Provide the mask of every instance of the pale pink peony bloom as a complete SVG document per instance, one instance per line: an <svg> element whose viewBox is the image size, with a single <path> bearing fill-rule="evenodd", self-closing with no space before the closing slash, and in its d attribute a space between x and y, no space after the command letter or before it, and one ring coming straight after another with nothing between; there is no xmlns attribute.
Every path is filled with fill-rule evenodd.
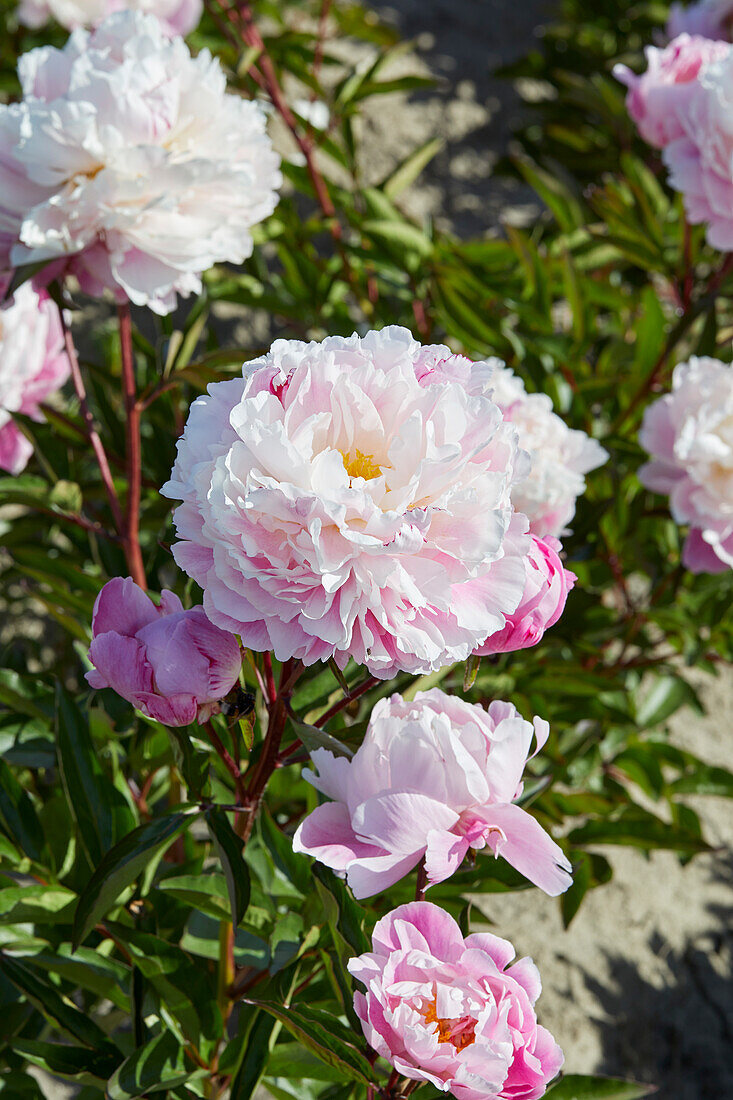
<svg viewBox="0 0 733 1100"><path fill-rule="evenodd" d="M445 880L458 869L469 849L489 848L550 895L560 894L571 885L571 867L564 853L531 815L514 803L522 792L522 776L534 739L537 753L547 740L549 725L543 720L524 721L511 703L492 701L488 710L432 688L409 702L397 695L379 701L373 710L363 743L350 761L321 748L310 753L319 775L305 772L306 779L332 800L321 805L304 819L294 837L294 851L311 855L345 877L358 899L380 892L398 881L424 858L429 884Z"/></svg>
<svg viewBox="0 0 733 1100"><path fill-rule="evenodd" d="M112 13L124 10L135 10L155 16L160 22L164 31L170 35L187 35L198 26L203 10L203 0L21 0L17 10L20 23L32 28L39 28L53 20L69 31L82 27L90 28L96 26Z"/></svg>
<svg viewBox="0 0 733 1100"><path fill-rule="evenodd" d="M564 567L560 558L561 544L551 535L542 539L532 536L532 549L527 564L527 577L524 594L517 610L510 615L503 630L491 636L474 652L480 656L509 652L531 647L539 643L545 632L557 622L564 610L568 594L576 580L575 575Z"/></svg>
<svg viewBox="0 0 733 1100"><path fill-rule="evenodd" d="M617 64L613 70L615 77L629 89L626 101L627 108L643 139L656 148L663 149L672 141L684 135L683 115L695 93L699 76L708 63L725 55L730 48L726 43L683 33L663 49L650 46L645 49L647 70L639 76L623 65Z"/></svg>
<svg viewBox="0 0 733 1100"><path fill-rule="evenodd" d="M666 30L668 38L672 39L684 33L710 39L730 41L733 30L733 0L699 0L699 2L687 4L675 3L671 5Z"/></svg>
<svg viewBox="0 0 733 1100"><path fill-rule="evenodd" d="M433 370L432 361L451 358L448 348L422 348L406 329L393 327L361 337L331 337L318 344L276 340L267 356L245 365L242 380L215 383L193 404L170 481L162 488L163 495L184 501L174 515L180 541L172 549L177 562L204 590L204 606L213 623L240 634L247 648L274 651L277 659L300 658L308 664L333 657L342 668L350 657L383 679L401 670L422 674L466 657L491 634L502 629L523 595L530 544L526 518L513 511L512 486L526 468L527 456L517 448L516 435L485 391L485 364Z"/></svg>
<svg viewBox="0 0 733 1100"><path fill-rule="evenodd" d="M171 727L206 721L216 710L218 702L237 683L241 666L240 648L236 638L211 624L201 606L185 611L178 597L170 591L163 591L159 607L129 578L115 578L103 586L95 602L89 658L95 668L85 675L93 689L111 688L148 716Z"/></svg>
<svg viewBox="0 0 733 1100"><path fill-rule="evenodd" d="M516 952L510 942L486 932L463 936L456 921L437 906L423 901L402 905L377 922L372 936L372 950L348 961L348 970L367 990L354 994L354 1007L369 1045L401 1074L414 1081L427 1082L461 1100L537 1100L564 1063L563 1053L549 1032L537 1023L534 1005L541 992L540 974L531 958L523 958L511 964Z"/></svg>
<svg viewBox="0 0 733 1100"><path fill-rule="evenodd" d="M550 397L542 393L528 394L521 379L509 368L498 360L492 360L493 371L490 384L491 397L499 406L504 416L519 432L519 446L529 452L531 459L530 474L512 489L512 502L517 510L528 516L532 533L542 538L547 535L560 536L575 514L576 500L585 490L585 474L605 463L609 455L600 444L581 430L570 429L562 418L554 412Z"/></svg>
<svg viewBox="0 0 733 1100"><path fill-rule="evenodd" d="M25 468L33 452L32 444L12 418L12 413L21 413L40 421L44 419L39 405L68 380L69 364L64 349L63 333L57 307L44 291L36 291L28 282L18 288L10 300L0 307L0 469L16 476Z"/></svg>
<svg viewBox="0 0 733 1100"><path fill-rule="evenodd" d="M689 102L679 112L684 134L667 144L663 154L671 186L682 193L688 221L693 224L707 223L707 239L712 246L724 251L733 251L733 47L728 46L723 57L710 62L702 69Z"/></svg>
<svg viewBox="0 0 733 1100"><path fill-rule="evenodd" d="M733 567L733 366L702 356L678 365L674 370L672 392L655 401L645 412L638 442L652 455L652 460L639 469L639 477L646 487L656 492L669 495L672 515L676 522L690 527L683 553L683 563L693 572L722 572Z"/></svg>
<svg viewBox="0 0 733 1100"><path fill-rule="evenodd" d="M22 56L18 65L24 98L18 103L0 106L0 268L48 261L50 276L70 270L86 292L97 295L106 290L163 314L174 308L177 294L187 295L201 290L200 274L216 262L241 263L252 252L251 228L274 210L280 183L279 161L265 132L265 115L256 103L226 93L225 75L206 49L193 58L182 38L168 39L156 18L129 11L110 16L94 32L74 31L63 48L40 47Z"/></svg>

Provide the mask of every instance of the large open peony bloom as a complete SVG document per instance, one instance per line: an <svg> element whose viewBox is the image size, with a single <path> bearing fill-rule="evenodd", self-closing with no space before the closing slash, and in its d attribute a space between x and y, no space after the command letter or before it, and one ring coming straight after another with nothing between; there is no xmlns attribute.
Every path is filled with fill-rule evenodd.
<svg viewBox="0 0 733 1100"><path fill-rule="evenodd" d="M689 525L690 531L683 552L683 563L693 572L721 572L733 567L733 366L702 356L678 365L674 371L672 392L653 403L645 413L638 441L652 456L652 461L641 467L639 476L643 484L654 491L669 495L671 512L676 522Z"/></svg>
<svg viewBox="0 0 733 1100"><path fill-rule="evenodd" d="M78 277L83 290L96 295L109 288L118 296L165 314L175 307L176 295L199 291L201 273L217 261L240 263L252 252L251 228L274 210L280 178L278 159L265 132L265 117L257 104L226 93L224 72L205 49L194 58L181 38L168 39L156 18L130 11L113 14L94 31L75 30L62 50L44 46L22 56L19 63L23 101L0 107L0 268L48 261L54 274L66 268Z"/></svg>
<svg viewBox="0 0 733 1100"><path fill-rule="evenodd" d="M218 702L237 683L241 666L241 654L236 638L211 624L200 606L185 611L179 598L171 591L163 591L159 607L129 578L115 578L105 584L95 602L89 658L95 667L85 675L94 690L110 687L148 716L172 727L205 721L217 710Z"/></svg>
<svg viewBox="0 0 733 1100"><path fill-rule="evenodd" d="M570 429L562 418L555 413L550 397L541 393L528 394L521 379L500 361L492 359L491 394L506 419L518 429L520 446L530 453L531 467L529 475L512 489L512 500L515 508L529 517L531 533L541 537L548 535L559 536L575 514L576 500L585 490L585 474L602 465L609 456L600 444L581 430Z"/></svg>
<svg viewBox="0 0 733 1100"><path fill-rule="evenodd" d="M704 66L727 53L730 47L725 43L683 33L663 49L650 46L645 49L647 70L639 76L623 65L617 64L613 70L615 77L629 89L626 101L627 108L642 138L652 146L663 150L671 141L684 136L683 113L687 108L696 88L698 78Z"/></svg>
<svg viewBox="0 0 733 1100"><path fill-rule="evenodd" d="M204 589L204 606L213 623L240 634L245 645L256 650L273 649L278 659L299 658L308 664L333 657L343 668L350 657L383 679L401 670L422 674L466 657L491 634L502 629L523 595L530 544L526 518L514 511L510 497L515 482L526 470L527 456L517 448L516 433L487 394L490 366L453 358L446 347L421 347L406 329L391 327L362 337L331 337L318 344L278 340L267 355L245 366L242 380L215 383L193 404L172 475L162 494L184 502L176 511L175 561Z"/></svg>
<svg viewBox="0 0 733 1100"><path fill-rule="evenodd" d="M545 632L557 622L565 607L568 593L572 588L576 579L575 575L564 567L560 557L561 543L551 535L541 539L532 535L532 547L528 560L525 590L518 608L508 617L504 629L489 637L475 652L479 656L510 652L531 647L539 643Z"/></svg>
<svg viewBox="0 0 733 1100"><path fill-rule="evenodd" d="M509 942L490 933L474 933L464 938L456 921L438 907L425 901L400 906L376 923L372 939L372 950L348 961L348 970L367 990L354 994L354 1007L369 1045L401 1074L414 1081L427 1082L461 1100L537 1100L565 1061L561 1050L547 1030L538 1025L534 1005L541 991L540 974L530 957L513 962L515 951Z"/></svg>
<svg viewBox="0 0 733 1100"><path fill-rule="evenodd" d="M311 855L345 877L357 898L373 895L395 883L424 859L429 884L443 881L457 870L469 850L487 847L552 896L561 893L571 885L571 867L564 853L532 816L513 802L522 793L522 774L535 738L538 752L547 739L549 728L544 720L524 721L511 703L492 701L488 710L432 688L409 702L397 695L379 701L373 710L363 743L350 761L321 748L310 753L319 775L304 773L316 788L333 800L319 806L303 820L294 838L294 850Z"/></svg>
<svg viewBox="0 0 733 1100"><path fill-rule="evenodd" d="M18 17L20 22L32 28L39 28L52 20L70 31L80 27L94 27L115 11L134 9L157 17L167 34L187 36L198 25L203 11L203 0L21 0L18 7Z"/></svg>
<svg viewBox="0 0 733 1100"><path fill-rule="evenodd" d="M63 334L57 307L44 291L35 291L29 283L25 283L15 293L12 299L0 307L0 469L16 476L25 468L33 451L32 444L13 420L11 413L21 413L38 420L44 419L39 405L65 382L69 374L69 364L64 349Z"/></svg>
<svg viewBox="0 0 733 1100"><path fill-rule="evenodd" d="M726 251L733 251L733 48L726 46L723 56L709 62L701 70L689 101L677 113L684 133L668 144L663 154L671 186L682 194L688 221L693 224L707 223L707 240L713 247Z"/></svg>
<svg viewBox="0 0 733 1100"><path fill-rule="evenodd" d="M671 4L666 33L670 39L685 33L710 39L730 41L733 30L733 0L698 0L698 2L688 4L676 3Z"/></svg>

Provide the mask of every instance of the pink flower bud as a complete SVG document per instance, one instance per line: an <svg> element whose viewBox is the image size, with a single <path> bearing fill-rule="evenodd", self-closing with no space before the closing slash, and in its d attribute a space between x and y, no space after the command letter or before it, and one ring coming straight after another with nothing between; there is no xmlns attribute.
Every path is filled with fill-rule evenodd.
<svg viewBox="0 0 733 1100"><path fill-rule="evenodd" d="M542 539L532 536L533 547L527 560L527 577L523 596L517 610L508 616L505 627L491 636L475 652L479 656L510 652L534 646L540 641L546 630L555 624L563 612L568 594L575 582L575 575L564 567L559 556L561 545L559 541L550 535Z"/></svg>
<svg viewBox="0 0 733 1100"><path fill-rule="evenodd" d="M354 1008L361 1021L365 1037L374 1050L401 1074L414 1081L427 1082L461 1100L537 1100L563 1064L563 1053L549 1032L538 1024L534 1007L541 990L540 974L532 960L525 957L513 963L514 949L509 942L490 933L475 933L464 938L456 921L440 908L424 901L400 906L375 924L371 951L349 961L347 970L366 987L366 993L355 992Z"/></svg>
<svg viewBox="0 0 733 1100"><path fill-rule="evenodd" d="M228 692L237 681L241 665L239 645L235 636L216 627L209 620L201 606L185 611L178 597L170 591L163 591L159 607L129 578L114 578L102 588L95 603L92 622L92 641L88 655L95 668L86 674L87 681L95 689L110 687L149 717L170 726L179 726L206 721L214 711L218 700Z"/></svg>

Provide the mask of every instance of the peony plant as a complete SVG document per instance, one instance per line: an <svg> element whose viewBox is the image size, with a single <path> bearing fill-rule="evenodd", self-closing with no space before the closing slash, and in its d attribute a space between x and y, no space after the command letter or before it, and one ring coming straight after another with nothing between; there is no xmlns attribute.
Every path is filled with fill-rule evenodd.
<svg viewBox="0 0 733 1100"><path fill-rule="evenodd" d="M724 169L707 155L726 134L707 82L723 84L729 44L685 35L663 49L623 56L630 122L611 72L587 80L614 118L609 136L591 93L568 105L560 84L546 111L587 112L561 165L518 165L548 207L532 231L463 240L405 214L400 197L438 148L432 141L366 187L363 106L423 86L420 77L391 75L391 32L358 7L299 0L259 9L209 2L203 17L189 5L20 5L25 24L0 50L8 100L0 105L0 391L0 563L7 595L6 667L0 673L0 1093L37 1097L33 1066L81 1085L83 1098L390 1100L450 1094L462 1100L645 1096L647 1084L578 1075L571 1035L543 1027L539 968L487 925L493 892L517 890L531 912L539 890L555 898L568 932L587 894L613 878L612 846L666 847L686 858L709 849L689 794L732 792L733 776L668 740L665 722L684 703L699 704L686 669L708 670L733 658L729 374L729 267L691 224L690 195ZM700 163L685 182L689 218L644 160L697 140ZM346 37L369 47L371 67L347 60ZM555 153L564 129L541 122L542 146ZM712 187L708 222L727 216ZM64 42L45 20L48 13L73 33ZM640 12L638 46L655 41Z"/></svg>

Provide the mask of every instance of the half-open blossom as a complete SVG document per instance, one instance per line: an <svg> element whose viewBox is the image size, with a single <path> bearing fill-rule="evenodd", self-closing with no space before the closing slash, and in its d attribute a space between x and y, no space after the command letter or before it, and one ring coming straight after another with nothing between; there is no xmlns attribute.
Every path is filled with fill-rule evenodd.
<svg viewBox="0 0 733 1100"><path fill-rule="evenodd" d="M493 701L488 710L432 688L409 702L396 694L374 706L363 743L351 760L321 748L310 753L319 775L304 774L329 799L305 818L294 837L294 850L310 855L345 876L356 897L366 897L392 885L424 859L429 884L440 882L457 870L469 849L489 848L552 896L563 892L572 883L568 858L534 818L514 802L522 793L522 775L534 739L539 752L550 730L544 719L524 720L510 703Z"/></svg>
<svg viewBox="0 0 733 1100"><path fill-rule="evenodd" d="M541 539L532 535L532 548L527 563L527 576L524 593L517 609L508 617L504 629L489 637L475 652L478 656L510 652L534 646L541 640L545 632L557 622L565 607L568 593L572 588L576 579L575 575L564 567L560 557L561 543L551 535Z"/></svg>
<svg viewBox="0 0 733 1100"><path fill-rule="evenodd" d="M70 31L80 27L94 27L114 12L134 9L157 17L165 31L171 35L187 35L199 24L203 9L203 0L20 0L18 11L19 21L28 27L39 28L53 20Z"/></svg>
<svg viewBox="0 0 733 1100"><path fill-rule="evenodd" d="M278 340L267 355L244 366L244 379L215 383L192 406L171 479L161 492L183 502L174 515L180 541L172 549L177 562L204 589L204 606L212 622L240 634L247 648L274 651L277 659L300 658L308 664L333 657L342 668L350 657L384 679L402 670L421 674L466 657L490 635L502 629L523 595L530 544L526 518L513 509L510 492L528 464L512 429L486 392L491 370L465 359L452 368L449 348L421 347L406 329L393 327L361 337L331 337L318 344Z"/></svg>
<svg viewBox="0 0 733 1100"><path fill-rule="evenodd" d="M671 39L685 33L710 39L730 41L733 33L733 0L699 0L695 3L683 4L678 2L671 5L666 30L667 36Z"/></svg>
<svg viewBox="0 0 733 1100"><path fill-rule="evenodd" d="M512 963L516 953L511 943L490 933L474 933L464 938L456 921L440 908L425 901L402 905L377 922L372 936L372 950L348 961L348 970L366 989L354 994L354 1007L369 1045L401 1074L413 1081L427 1082L461 1100L537 1100L565 1061L561 1050L549 1032L537 1023L534 1005L541 991L540 974L530 957Z"/></svg>
<svg viewBox="0 0 733 1100"><path fill-rule="evenodd" d="M512 500L516 509L529 517L531 533L541 536L560 536L575 514L576 500L585 490L585 474L602 465L609 456L600 444L581 430L569 428L563 419L554 412L551 398L543 393L527 393L522 380L498 360L492 360L491 391L493 400L499 405L505 418L518 430L520 446L530 453L531 465L529 476L519 482L512 490Z"/></svg>
<svg viewBox="0 0 733 1100"><path fill-rule="evenodd" d="M639 75L623 65L616 65L613 71L617 79L629 88L626 102L627 108L643 139L656 148L664 148L672 141L684 135L683 116L695 91L698 78L705 65L728 52L729 48L726 43L684 33L662 49L651 46L645 48L647 70Z"/></svg>
<svg viewBox="0 0 733 1100"><path fill-rule="evenodd" d="M94 690L110 687L149 717L172 727L206 721L217 708L218 702L237 682L241 666L240 648L236 638L211 624L200 606L185 611L178 597L170 591L163 591L159 607L129 578L115 578L103 586L95 602L89 658L95 667L85 675Z"/></svg>
<svg viewBox="0 0 733 1100"><path fill-rule="evenodd" d="M54 275L69 269L88 293L99 294L105 289L164 314L175 306L176 296L199 292L201 273L218 261L242 262L252 252L251 228L274 210L280 178L278 159L265 132L265 116L257 104L226 92L224 72L206 49L193 58L182 38L167 38L156 18L131 10L112 15L93 31L75 30L63 48L40 47L22 56L18 65L23 94L21 102L0 106L0 268L48 262Z"/></svg>
<svg viewBox="0 0 733 1100"><path fill-rule="evenodd" d="M44 418L39 406L65 382L69 374L69 364L64 349L63 334L57 307L44 291L38 292L25 282L15 293L12 298L0 308L0 469L16 475L24 469L33 451L32 444L12 418L12 413L21 413L40 421Z"/></svg>
<svg viewBox="0 0 733 1100"><path fill-rule="evenodd" d="M721 572L733 567L733 366L711 358L699 357L678 365L673 374L672 392L655 401L646 411L639 437L640 444L652 455L652 460L639 469L639 476L644 485L657 492L669 495L671 512L676 522L690 526L683 553L684 564L693 572Z"/></svg>

